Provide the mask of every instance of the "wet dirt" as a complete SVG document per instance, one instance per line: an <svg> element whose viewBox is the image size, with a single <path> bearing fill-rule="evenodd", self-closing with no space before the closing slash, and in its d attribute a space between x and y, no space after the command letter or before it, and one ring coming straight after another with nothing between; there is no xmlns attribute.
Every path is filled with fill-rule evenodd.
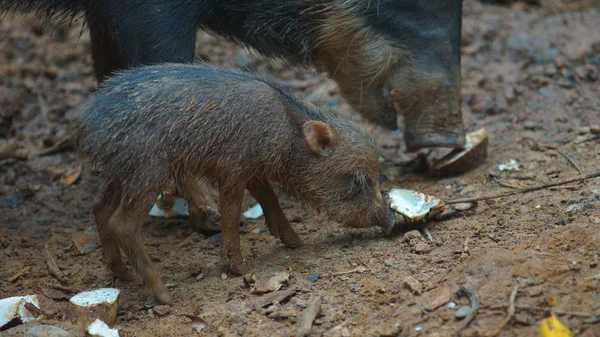
<svg viewBox="0 0 600 337"><path fill-rule="evenodd" d="M155 307L149 290L138 282L117 282L104 267L93 234L85 230L93 225L90 208L101 181L84 170L78 178L81 163L72 150L39 157L35 154L56 144L64 135L74 107L95 90L87 32L78 20L69 25L44 24L32 17L17 17L0 21L0 146L10 143L31 156L28 160L0 161L0 298L37 293L47 322L70 331L74 336L83 333L65 317L68 300L75 292L103 287L116 287L122 290L116 326L123 336L292 336L311 296L322 296L321 313L314 323L312 336L451 336L463 321L455 317L458 308L471 302L454 294L461 286L471 290L481 303L473 321L458 336L490 336L506 318L510 295L516 284L515 314L497 336L536 336L539 321L548 316L551 307L575 336L600 336L600 324L585 321L600 315L600 179L484 202L445 221L432 221L386 238L379 229L345 229L283 197L283 207L306 246L291 251L265 232L262 218L243 221L241 247L257 278L288 271L291 279L276 294L254 294L242 278L223 275L216 239L195 230L186 220L153 220L144 230L144 242L177 302L170 310ZM590 131L590 125L600 125L600 33L600 9L595 1L547 1L538 6L516 2L509 6L493 6L465 0L463 31L463 111L469 132L485 126L489 137L489 156L484 164L460 176L438 179L419 173L417 155L404 152L401 132L389 132L362 121L339 96L335 83L311 69L300 69L263 58L199 31L196 57L225 67L242 66L270 73L295 94L323 108L352 117L377 137L387 162L383 163L384 187L413 189L448 200L485 195L550 182L600 170L600 136ZM520 171L499 171L498 165L516 159ZM63 277L53 276L45 260L52 255ZM0 332L1 336L21 335L28 325ZM271 307L269 297L275 296L280 302ZM255 204L248 196L244 207ZM444 154L437 150L428 159Z"/></svg>

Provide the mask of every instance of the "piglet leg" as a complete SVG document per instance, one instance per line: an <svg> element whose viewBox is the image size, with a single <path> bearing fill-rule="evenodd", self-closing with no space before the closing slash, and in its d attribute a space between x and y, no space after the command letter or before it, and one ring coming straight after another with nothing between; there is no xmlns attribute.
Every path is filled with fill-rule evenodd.
<svg viewBox="0 0 600 337"><path fill-rule="evenodd" d="M221 214L221 246L223 257L233 273L242 275L247 272L247 267L241 253L239 230L239 224L241 213L241 209L244 193L244 186L233 186L229 185L225 182L219 182L219 206Z"/></svg>
<svg viewBox="0 0 600 337"><path fill-rule="evenodd" d="M284 245L290 248L297 248L303 245L302 241L295 232L279 205L278 198L271 186L267 181L253 180L255 181L250 182L247 187L252 196L257 200L263 210L265 217L265 223L271 234L276 237L280 238Z"/></svg>
<svg viewBox="0 0 600 337"><path fill-rule="evenodd" d="M118 242L118 237L112 226L109 225L109 221L119 206L121 198L121 190L119 182L108 182L104 188L99 199L93 204L92 209L94 218L99 234L99 238L102 248L103 255L105 263L117 278L124 281L130 281L134 279L133 275L127 269L121 258Z"/></svg>
<svg viewBox="0 0 600 337"><path fill-rule="evenodd" d="M141 236L140 231L143 225L144 219L147 219L147 210L132 203L128 203L122 202L118 208L115 214L109 221L109 225L116 233L119 240L119 245L138 274L141 278L144 284L149 284L157 301L164 304L173 304L173 299L145 249Z"/></svg>

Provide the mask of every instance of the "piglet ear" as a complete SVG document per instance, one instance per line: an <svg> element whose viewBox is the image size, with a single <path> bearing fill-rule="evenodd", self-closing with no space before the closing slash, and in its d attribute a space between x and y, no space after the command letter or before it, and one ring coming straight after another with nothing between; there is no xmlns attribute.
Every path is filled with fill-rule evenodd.
<svg viewBox="0 0 600 337"><path fill-rule="evenodd" d="M303 124L303 133L308 144L311 149L315 152L323 156L327 156L331 154L335 140L335 136L329 125L323 122L317 121L309 121Z"/></svg>

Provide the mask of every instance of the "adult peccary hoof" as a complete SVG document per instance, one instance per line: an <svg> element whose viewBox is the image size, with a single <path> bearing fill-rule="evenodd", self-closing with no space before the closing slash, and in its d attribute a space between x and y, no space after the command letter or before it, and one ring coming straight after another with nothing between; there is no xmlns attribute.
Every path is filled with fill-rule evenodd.
<svg viewBox="0 0 600 337"><path fill-rule="evenodd" d="M484 128L483 128L467 134L465 147L460 149L456 149L446 155L433 163L429 170L430 175L439 177L460 174L468 171L478 166L484 162L487 157L488 137Z"/></svg>
<svg viewBox="0 0 600 337"><path fill-rule="evenodd" d="M74 323L84 328L86 328L97 319L99 319L109 325L113 325L116 321L118 301L120 290L112 288L103 288L99 289L80 293L72 297L69 302L69 306L67 310L67 317L71 319Z"/></svg>

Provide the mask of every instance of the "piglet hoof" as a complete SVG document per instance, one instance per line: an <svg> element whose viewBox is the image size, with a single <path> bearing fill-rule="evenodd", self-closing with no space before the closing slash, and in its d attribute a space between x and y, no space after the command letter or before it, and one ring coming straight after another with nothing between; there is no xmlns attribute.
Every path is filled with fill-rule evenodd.
<svg viewBox="0 0 600 337"><path fill-rule="evenodd" d="M155 290L155 297L156 301L160 303L160 304L173 305L174 303L172 295L171 295L166 287L163 288L158 290Z"/></svg>
<svg viewBox="0 0 600 337"><path fill-rule="evenodd" d="M293 232L285 232L281 234L281 240L284 245L289 248L299 248L303 246L303 242L302 241L295 232L291 231Z"/></svg>
<svg viewBox="0 0 600 337"><path fill-rule="evenodd" d="M202 209L198 211L194 210L190 211L190 221L193 227L199 231L208 232L221 232L220 224L221 220L221 216L219 212L215 211L211 211L207 209Z"/></svg>

